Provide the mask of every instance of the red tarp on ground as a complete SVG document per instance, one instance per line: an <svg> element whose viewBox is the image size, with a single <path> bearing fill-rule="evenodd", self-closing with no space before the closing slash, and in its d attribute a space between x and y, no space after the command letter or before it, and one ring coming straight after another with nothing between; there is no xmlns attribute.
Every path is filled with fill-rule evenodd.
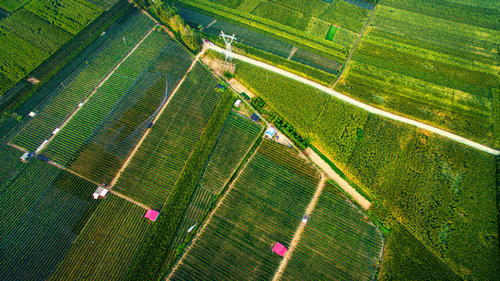
<svg viewBox="0 0 500 281"><path fill-rule="evenodd" d="M148 209L145 215L145 217L153 221L155 221L157 218L159 214L159 212L151 209L149 211Z"/></svg>
<svg viewBox="0 0 500 281"><path fill-rule="evenodd" d="M287 251L287 248L285 246L278 242L276 242L275 246L274 246L272 251L279 255L283 257Z"/></svg>

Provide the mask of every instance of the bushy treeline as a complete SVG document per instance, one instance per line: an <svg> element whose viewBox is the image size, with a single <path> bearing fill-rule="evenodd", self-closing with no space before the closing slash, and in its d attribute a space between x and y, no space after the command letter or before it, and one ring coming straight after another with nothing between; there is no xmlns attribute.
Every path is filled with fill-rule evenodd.
<svg viewBox="0 0 500 281"><path fill-rule="evenodd" d="M138 255L134 261L127 276L127 280L157 280L162 274L161 270L177 227L189 203L192 193L193 193L214 146L228 114L231 109L234 98L230 91L226 91L222 96L197 143L192 152L163 207L158 218L145 241Z"/></svg>
<svg viewBox="0 0 500 281"><path fill-rule="evenodd" d="M187 47L193 51L197 52L201 47L201 39L198 34L188 25L184 21L179 15L177 9L170 3L174 1L166 1L158 0L154 1L148 0L136 0L136 3L143 8L148 8L151 4L151 10L156 18L163 24L167 26L175 35L178 39L182 41Z"/></svg>
<svg viewBox="0 0 500 281"><path fill-rule="evenodd" d="M435 262L443 262L461 278L475 280L488 280L493 276L498 277L498 265L500 258L498 251L498 227L496 198L495 157L447 139L405 124L383 118L342 102L318 90L272 72L237 61L236 78L265 101L270 108L285 118L301 135L311 138L313 143L341 167L373 200L370 212L388 228L400 223L437 258Z"/></svg>

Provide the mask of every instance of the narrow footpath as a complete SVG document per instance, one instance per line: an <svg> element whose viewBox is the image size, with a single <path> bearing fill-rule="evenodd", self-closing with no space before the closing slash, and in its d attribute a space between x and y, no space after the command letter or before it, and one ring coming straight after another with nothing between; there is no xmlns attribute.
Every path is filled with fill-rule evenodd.
<svg viewBox="0 0 500 281"><path fill-rule="evenodd" d="M294 235L290 244L289 245L288 249L283 258L273 278L273 281L279 280L286 267L288 262L292 256L293 252L299 241L302 233L306 225L306 223L301 222ZM314 209L316 205L323 190L326 180L325 174L322 176L315 193L310 202L305 212L305 216L310 216Z"/></svg>

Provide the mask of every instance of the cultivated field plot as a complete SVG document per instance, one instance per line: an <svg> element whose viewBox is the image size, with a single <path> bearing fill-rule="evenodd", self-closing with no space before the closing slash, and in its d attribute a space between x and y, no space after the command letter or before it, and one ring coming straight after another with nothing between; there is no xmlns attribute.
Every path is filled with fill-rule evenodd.
<svg viewBox="0 0 500 281"><path fill-rule="evenodd" d="M498 61L498 10L451 3L441 1L425 2L410 0L401 1L384 1L377 7L369 29L354 54L343 75L338 82L336 89L373 105L421 120L490 146L500 147L500 140L495 136L496 124L499 120L498 91L500 84L497 67Z"/></svg>
<svg viewBox="0 0 500 281"><path fill-rule="evenodd" d="M71 248L49 280L76 280L82 278L89 280L118 280L123 279L136 252L140 247L142 241L153 223L144 217L145 210L110 193L99 205L88 222L84 229L73 244Z"/></svg>
<svg viewBox="0 0 500 281"><path fill-rule="evenodd" d="M0 246L2 250L2 262L0 266L0 280L46 280L56 267L73 243L95 205L91 195L96 186L69 173L35 159L29 162L24 170L11 180L9 184L5 184L0 187L1 196L0 201L0 216L2 223L0 227Z"/></svg>
<svg viewBox="0 0 500 281"><path fill-rule="evenodd" d="M169 38L166 33L154 31L148 35L134 51L96 91L83 106L70 120L65 126L51 141L43 153L58 163L66 165L69 161L95 129L115 106L117 102L134 89L138 81L143 81L141 73L146 71L146 69L151 62L151 58L155 58L164 47ZM157 103L160 104L163 96L157 97Z"/></svg>
<svg viewBox="0 0 500 281"><path fill-rule="evenodd" d="M171 276L171 280L260 280L271 279L282 258L270 252L273 246L278 241L286 245L290 242L319 181L319 176L314 169L297 155L295 151L270 141L265 140L242 172L202 232Z"/></svg>
<svg viewBox="0 0 500 281"><path fill-rule="evenodd" d="M380 263L382 257L383 239L382 235L375 225L337 189L336 184L327 182L319 200L305 228L289 262L280 280L374 280L376 270Z"/></svg>
<svg viewBox="0 0 500 281"><path fill-rule="evenodd" d="M174 40L170 40L149 66L119 100L113 108L93 131L83 144L73 156L69 164L70 169L86 177L96 181L110 183L146 131L173 90L192 63L192 57Z"/></svg>
<svg viewBox="0 0 500 281"><path fill-rule="evenodd" d="M220 97L220 93L214 89L218 82L207 69L197 63L188 74L178 90L169 102L165 110L159 118L117 181L115 189L153 208L160 209L169 193L213 111Z"/></svg>
<svg viewBox="0 0 500 281"><path fill-rule="evenodd" d="M262 129L262 126L250 120L231 111L225 123L222 131L212 152L205 169L200 179L186 211L177 229L174 239L170 248L169 258L173 258L177 251L178 246L184 243L184 240L190 227L200 222L203 217L222 190L258 136Z"/></svg>
<svg viewBox="0 0 500 281"><path fill-rule="evenodd" d="M247 88L264 99L270 108L282 116L304 136L311 138L313 143L338 164L373 200L371 212L388 226L400 222L427 249L456 274L464 279L483 280L498 275L497 265L500 259L497 236L498 232L496 196L495 157L420 129L376 116L339 101L316 89L262 69L237 62L236 76Z"/></svg>
<svg viewBox="0 0 500 281"><path fill-rule="evenodd" d="M146 16L139 14L130 20L122 32L118 32L106 49L105 49L89 63L87 67L76 76L43 110L35 116L33 121L29 122L26 126L11 142L33 152L45 140L51 136L53 131L61 125L78 107L79 103L83 102L93 91L106 76L144 36L153 26L154 22ZM122 39L126 37L126 42Z"/></svg>
<svg viewBox="0 0 500 281"><path fill-rule="evenodd" d="M34 0L30 1L0 1L0 6L12 12L12 14L0 20L0 61L0 94L1 96L27 74L35 68L58 49L72 37L100 15L103 10L94 4L80 0L58 0L57 5L41 0Z"/></svg>

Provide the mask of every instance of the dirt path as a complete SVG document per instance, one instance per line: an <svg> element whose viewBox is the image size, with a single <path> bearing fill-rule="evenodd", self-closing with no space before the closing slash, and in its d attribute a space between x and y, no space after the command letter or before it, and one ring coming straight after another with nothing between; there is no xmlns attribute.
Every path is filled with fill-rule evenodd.
<svg viewBox="0 0 500 281"><path fill-rule="evenodd" d="M351 196L363 209L367 210L371 206L371 202L370 202L360 194L342 178L317 154L310 148L307 148L305 152L315 164L316 164L327 174L329 178L333 179L341 188Z"/></svg>
<svg viewBox="0 0 500 281"><path fill-rule="evenodd" d="M152 122L154 125L159 118L162 114L179 88L186 78L188 74L192 69L197 62L199 58L203 55L206 49L204 45L202 50L197 54L192 63L182 78L173 90L165 103L156 116ZM122 166L110 184L110 188L112 189L125 169L128 165L138 149L147 136L151 130L150 127L144 134L136 145L132 152L131 152Z"/></svg>
<svg viewBox="0 0 500 281"><path fill-rule="evenodd" d="M355 99L340 93L332 89L282 69L236 53L233 53L233 58L246 62L265 69L279 74L295 80L313 87L337 98L345 102L360 108L374 114L382 116L396 121L401 122L426 130L476 149L495 155L500 155L500 151L475 142L465 138L427 124L383 110L361 102ZM214 45L207 44L207 47L223 54L226 50Z"/></svg>
<svg viewBox="0 0 500 281"><path fill-rule="evenodd" d="M85 104L90 98L111 76L116 70L141 44L154 30L156 26L153 26L141 39L127 54L108 74L93 90L87 97L84 101L79 104L78 106L72 113L61 125L56 133L51 135L48 139L46 143L39 146L39 150L38 153L40 153L49 145L51 141L65 126L76 114Z"/></svg>
<svg viewBox="0 0 500 281"><path fill-rule="evenodd" d="M293 252L299 241L302 233L306 225L306 224L301 222L295 233L289 246L288 250L284 256L273 278L273 281L276 281L280 279L281 275L285 269L293 253ZM310 202L305 212L305 216L310 216L314 209L318 201L321 194L326 181L325 175L322 176L315 193Z"/></svg>

